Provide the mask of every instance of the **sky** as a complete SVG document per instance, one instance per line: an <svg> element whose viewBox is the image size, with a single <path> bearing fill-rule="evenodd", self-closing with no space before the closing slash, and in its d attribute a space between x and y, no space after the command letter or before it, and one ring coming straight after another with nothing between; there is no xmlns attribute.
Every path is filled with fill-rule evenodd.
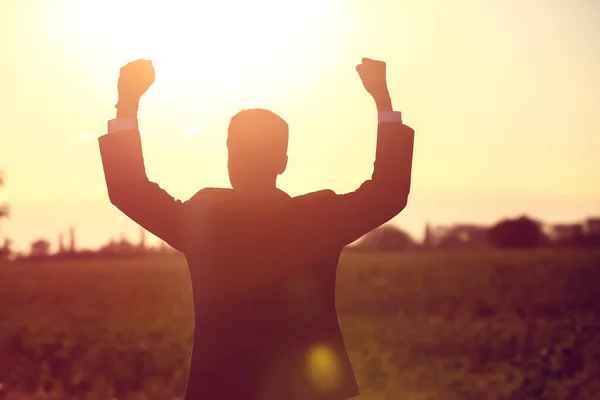
<svg viewBox="0 0 600 400"><path fill-rule="evenodd" d="M137 241L140 229L108 202L96 138L106 133L107 120L114 118L119 67L138 58L152 59L157 80L141 101L139 115L148 176L178 199L186 200L203 187L228 187L225 138L228 119L242 108L265 107L279 114L290 123L289 165L278 184L291 195L329 188L341 194L356 189L373 171L377 113L354 68L365 57L387 61L388 81L394 107L415 131L413 181L408 206L393 222L420 238L426 222L437 225L459 222L490 224L502 218L526 214L546 222L576 222L600 214L600 2L592 0L507 0L502 2L483 0L432 1L368 0L241 1L237 0L148 2L137 0L0 0L0 167L5 173L5 187L0 190L0 200L11 204L11 218L0 222L0 238L11 237L17 250L25 250L34 239L47 238L56 249L57 235L76 225L79 247L95 247L121 235Z"/></svg>

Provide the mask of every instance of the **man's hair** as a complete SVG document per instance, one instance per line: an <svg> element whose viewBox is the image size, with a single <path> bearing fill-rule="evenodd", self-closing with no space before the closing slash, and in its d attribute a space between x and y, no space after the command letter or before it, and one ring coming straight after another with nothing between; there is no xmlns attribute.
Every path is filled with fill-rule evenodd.
<svg viewBox="0 0 600 400"><path fill-rule="evenodd" d="M287 122L282 118L273 112L265 109L244 109L236 114L231 118L228 130L228 147L235 151L250 151L265 155L287 153L289 134L289 128Z"/></svg>

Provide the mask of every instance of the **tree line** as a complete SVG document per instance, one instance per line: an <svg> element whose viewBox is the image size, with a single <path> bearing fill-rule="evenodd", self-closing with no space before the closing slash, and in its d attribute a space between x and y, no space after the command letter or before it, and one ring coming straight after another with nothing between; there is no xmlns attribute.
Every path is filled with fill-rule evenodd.
<svg viewBox="0 0 600 400"><path fill-rule="evenodd" d="M526 216L503 219L490 226L467 224L434 227L426 225L424 239L420 242L416 241L412 236L402 229L390 224L385 225L374 230L362 238L351 247L355 251L373 252L398 251L420 249L428 250L436 249L509 248L526 248L556 246L579 246L583 247L600 246L600 218L590 218L580 223L551 225Z"/></svg>

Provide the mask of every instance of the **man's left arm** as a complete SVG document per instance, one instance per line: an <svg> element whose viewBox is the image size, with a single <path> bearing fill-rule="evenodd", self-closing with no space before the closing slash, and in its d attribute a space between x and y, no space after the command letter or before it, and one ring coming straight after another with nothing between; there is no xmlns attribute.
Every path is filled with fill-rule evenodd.
<svg viewBox="0 0 600 400"><path fill-rule="evenodd" d="M384 62L363 58L363 63L356 68L366 89L373 97L377 109L378 117L375 162L371 179L367 180L355 191L345 194L337 195L332 191L324 191L318 196L316 218L319 231L328 236L330 241L344 246L353 242L377 227L389 221L405 208L410 194L414 140L414 129L403 124L401 112L394 110L387 86L386 77L386 66Z"/></svg>
<svg viewBox="0 0 600 400"><path fill-rule="evenodd" d="M331 234L331 240L345 246L355 241L372 230L387 222L400 213L407 204L411 186L411 177L414 141L414 130L402 123L400 112L388 111L378 111L378 120L376 154L373 171L371 179L367 180L355 191L344 194L336 194L330 191L323 193L318 213L322 231Z"/></svg>

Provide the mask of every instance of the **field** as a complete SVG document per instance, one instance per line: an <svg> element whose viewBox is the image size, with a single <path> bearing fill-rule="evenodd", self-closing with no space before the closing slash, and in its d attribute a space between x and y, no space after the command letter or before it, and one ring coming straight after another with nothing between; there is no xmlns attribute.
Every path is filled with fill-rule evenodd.
<svg viewBox="0 0 600 400"><path fill-rule="evenodd" d="M341 323L362 393L358 400L558 399L600 399L600 250L547 249L531 251L441 252L378 255L344 254L339 268L337 302ZM185 386L191 343L192 321L191 292L183 257L170 256L159 259L141 259L125 261L53 262L0 264L0 398L9 399L32 393L44 393L58 399L181 399Z"/></svg>

